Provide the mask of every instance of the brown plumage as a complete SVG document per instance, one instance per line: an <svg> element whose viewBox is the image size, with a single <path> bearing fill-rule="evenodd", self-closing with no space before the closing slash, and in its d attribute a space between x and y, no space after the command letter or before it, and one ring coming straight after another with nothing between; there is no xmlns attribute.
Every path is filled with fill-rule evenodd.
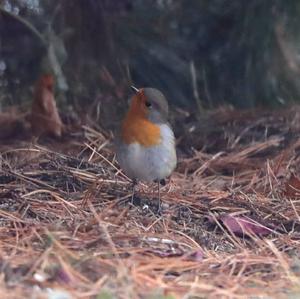
<svg viewBox="0 0 300 299"><path fill-rule="evenodd" d="M57 109L53 91L54 87L54 79L52 75L45 74L41 76L37 82L34 92L34 99L32 105L31 117L30 118L32 129L33 134L38 137L42 135L51 135L57 137L61 137L63 126L62 122Z"/></svg>

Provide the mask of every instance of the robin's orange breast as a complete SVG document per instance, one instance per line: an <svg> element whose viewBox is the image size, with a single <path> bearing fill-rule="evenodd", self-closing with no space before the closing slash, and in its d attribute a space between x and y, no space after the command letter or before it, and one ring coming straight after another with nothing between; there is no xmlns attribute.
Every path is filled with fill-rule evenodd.
<svg viewBox="0 0 300 299"><path fill-rule="evenodd" d="M145 147L149 147L157 145L160 143L160 128L156 125L145 119L141 118L136 118L132 119L130 118L126 118L123 123L122 128L122 138L124 143L129 144L137 142Z"/></svg>
<svg viewBox="0 0 300 299"><path fill-rule="evenodd" d="M140 102L138 98L134 98L130 108L122 124L122 139L124 143L129 144L137 142L145 147L149 147L154 146L159 144L161 140L160 127L147 119L146 115L146 111L141 107L142 103Z"/></svg>

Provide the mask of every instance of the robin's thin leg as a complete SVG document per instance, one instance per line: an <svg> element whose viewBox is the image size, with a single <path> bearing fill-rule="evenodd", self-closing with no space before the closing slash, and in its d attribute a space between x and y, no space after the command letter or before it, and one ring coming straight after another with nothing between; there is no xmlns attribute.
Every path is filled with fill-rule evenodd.
<svg viewBox="0 0 300 299"><path fill-rule="evenodd" d="M160 192L160 181L158 180L157 182L158 186L157 184L158 188L158 210L160 213L161 209L161 205Z"/></svg>
<svg viewBox="0 0 300 299"><path fill-rule="evenodd" d="M158 211L160 212L162 208L161 200L160 195L160 184L164 186L165 186L166 183L164 179L160 180L157 180L158 186Z"/></svg>
<svg viewBox="0 0 300 299"><path fill-rule="evenodd" d="M137 184L137 180L135 179L133 179L132 182L132 194L131 201L132 205L134 202L135 188Z"/></svg>

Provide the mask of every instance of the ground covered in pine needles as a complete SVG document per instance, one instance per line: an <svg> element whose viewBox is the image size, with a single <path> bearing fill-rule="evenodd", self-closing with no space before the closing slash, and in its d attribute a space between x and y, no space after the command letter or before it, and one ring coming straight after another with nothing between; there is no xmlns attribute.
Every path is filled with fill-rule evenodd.
<svg viewBox="0 0 300 299"><path fill-rule="evenodd" d="M0 281L0 298L95 298L99 299L128 298L300 298L300 181L298 177L300 168L300 107L294 107L278 111L239 111L223 109L209 113L198 121L191 115L183 111L177 111L177 122L180 126L175 126L178 143L179 165L166 186L161 187L162 211L158 211L157 185L139 184L132 201L131 182L117 167L108 133L86 125L81 132L74 132L62 141L45 140L34 143L22 140L2 142L1 149L0 192L0 236L1 240Z"/></svg>

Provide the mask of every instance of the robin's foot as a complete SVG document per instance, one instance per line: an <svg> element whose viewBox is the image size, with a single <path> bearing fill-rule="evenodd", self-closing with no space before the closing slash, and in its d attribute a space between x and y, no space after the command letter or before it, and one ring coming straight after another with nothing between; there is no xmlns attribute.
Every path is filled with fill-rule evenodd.
<svg viewBox="0 0 300 299"><path fill-rule="evenodd" d="M164 179L162 179L158 182L163 186L167 185L166 184L166 180Z"/></svg>
<svg viewBox="0 0 300 299"><path fill-rule="evenodd" d="M160 214L162 210L161 205L160 190L160 184L163 183L162 185L165 185L165 180L164 179L160 180L155 180L153 181L157 183L158 191L158 208L157 212Z"/></svg>
<svg viewBox="0 0 300 299"><path fill-rule="evenodd" d="M166 180L164 179L159 180L155 179L154 181L155 183L159 183L160 185L165 186L166 184Z"/></svg>

